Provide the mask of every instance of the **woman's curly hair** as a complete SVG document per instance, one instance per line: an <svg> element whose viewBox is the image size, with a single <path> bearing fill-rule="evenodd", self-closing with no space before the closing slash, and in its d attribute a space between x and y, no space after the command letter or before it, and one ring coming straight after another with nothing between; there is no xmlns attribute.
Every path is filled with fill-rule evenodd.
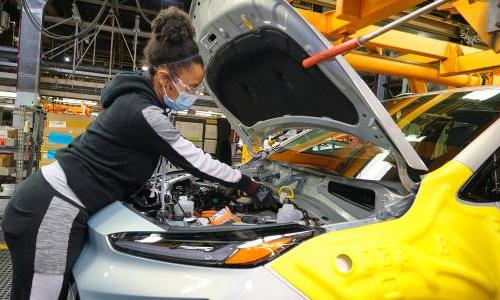
<svg viewBox="0 0 500 300"><path fill-rule="evenodd" d="M192 63L203 64L199 51L198 45L195 41L195 30L187 13L177 8L171 7L161 10L152 23L152 35L147 44L144 50L144 63L154 72L155 67L162 65L167 65L172 72L176 73L184 68L188 68Z"/></svg>

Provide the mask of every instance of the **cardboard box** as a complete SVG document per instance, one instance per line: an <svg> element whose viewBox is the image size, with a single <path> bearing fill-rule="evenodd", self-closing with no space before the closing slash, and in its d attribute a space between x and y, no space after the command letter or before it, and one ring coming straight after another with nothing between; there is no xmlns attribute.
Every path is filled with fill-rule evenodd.
<svg viewBox="0 0 500 300"><path fill-rule="evenodd" d="M10 129L7 134L7 137L11 139L17 139L18 135L18 129L16 128L12 129Z"/></svg>
<svg viewBox="0 0 500 300"><path fill-rule="evenodd" d="M43 139L41 147L41 151L55 150L67 147L69 145L64 143L63 144L57 143L51 143L46 135Z"/></svg>
<svg viewBox="0 0 500 300"><path fill-rule="evenodd" d="M63 113L48 112L46 116L46 121L41 149L42 158L40 164L40 166L46 165L54 162L55 154L58 150L65 148L77 137L86 131L87 126L95 119L89 116L65 114Z"/></svg>
<svg viewBox="0 0 500 300"><path fill-rule="evenodd" d="M58 150L63 149L67 147L67 145L56 145L48 143L42 145L41 150L42 153L45 153L52 150Z"/></svg>
<svg viewBox="0 0 500 300"><path fill-rule="evenodd" d="M11 127L7 126L0 126L0 138L17 138L18 129L16 128Z"/></svg>
<svg viewBox="0 0 500 300"><path fill-rule="evenodd" d="M15 167L0 167L0 176L7 176L15 174Z"/></svg>
<svg viewBox="0 0 500 300"><path fill-rule="evenodd" d="M40 166L42 166L53 163L55 161L55 157L58 151L67 147L59 145L52 145L48 147L49 149L41 151L41 157Z"/></svg>
<svg viewBox="0 0 500 300"><path fill-rule="evenodd" d="M49 133L53 133L68 134L75 138L76 137L77 137L86 131L86 127L68 127L66 128L45 128L44 132L44 136L48 136Z"/></svg>
<svg viewBox="0 0 500 300"><path fill-rule="evenodd" d="M10 167L15 166L14 155L13 153L0 153L0 167Z"/></svg>
<svg viewBox="0 0 500 300"><path fill-rule="evenodd" d="M59 113L49 112L46 119L46 126L43 135L47 137L50 133L57 134L67 134L75 138L81 134L84 133L87 127L94 119L89 116L75 115L63 114Z"/></svg>
<svg viewBox="0 0 500 300"><path fill-rule="evenodd" d="M46 123L47 123L45 128L52 131L57 130L62 130L79 129L84 131L87 126L95 119L90 116L75 115L49 112L46 117Z"/></svg>

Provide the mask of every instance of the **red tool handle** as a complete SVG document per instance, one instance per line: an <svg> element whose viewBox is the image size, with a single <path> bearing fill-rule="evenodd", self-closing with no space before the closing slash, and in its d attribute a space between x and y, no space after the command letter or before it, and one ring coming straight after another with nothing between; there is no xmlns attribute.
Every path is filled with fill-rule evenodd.
<svg viewBox="0 0 500 300"><path fill-rule="evenodd" d="M308 58L304 59L302 63L303 67L308 68L313 66L330 58L338 55L361 46L360 40L356 38L351 40L350 40L334 47L320 52L312 55Z"/></svg>

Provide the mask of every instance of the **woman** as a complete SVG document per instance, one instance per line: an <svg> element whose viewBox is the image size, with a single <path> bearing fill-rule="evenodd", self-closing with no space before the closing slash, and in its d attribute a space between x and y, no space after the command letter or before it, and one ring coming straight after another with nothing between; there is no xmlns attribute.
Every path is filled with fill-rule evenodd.
<svg viewBox="0 0 500 300"><path fill-rule="evenodd" d="M212 158L183 137L168 119L168 111L187 109L196 101L196 94L200 91L204 73L203 63L194 40L194 29L187 14L177 9L170 8L160 12L152 25L152 36L143 52L150 71L148 76L132 73L118 74L102 90L102 104L104 109L83 135L74 140L69 147L58 153L56 162L43 168L19 186L8 206L2 226L13 263L12 299L29 299L30 295L38 299L65 299L71 270L83 246L88 218L103 207L140 189L149 179L161 156L165 157L172 163L198 177L218 182L255 196L258 206L275 201L268 189L252 181L237 170Z"/></svg>

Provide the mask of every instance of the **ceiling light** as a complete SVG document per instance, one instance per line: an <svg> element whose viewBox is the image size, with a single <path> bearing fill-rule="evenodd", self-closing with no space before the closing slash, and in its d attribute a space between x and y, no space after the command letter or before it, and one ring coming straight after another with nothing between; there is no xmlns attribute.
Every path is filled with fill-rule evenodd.
<svg viewBox="0 0 500 300"><path fill-rule="evenodd" d="M14 97L12 98L16 97L17 93L15 92L4 91L0 91L0 97Z"/></svg>

